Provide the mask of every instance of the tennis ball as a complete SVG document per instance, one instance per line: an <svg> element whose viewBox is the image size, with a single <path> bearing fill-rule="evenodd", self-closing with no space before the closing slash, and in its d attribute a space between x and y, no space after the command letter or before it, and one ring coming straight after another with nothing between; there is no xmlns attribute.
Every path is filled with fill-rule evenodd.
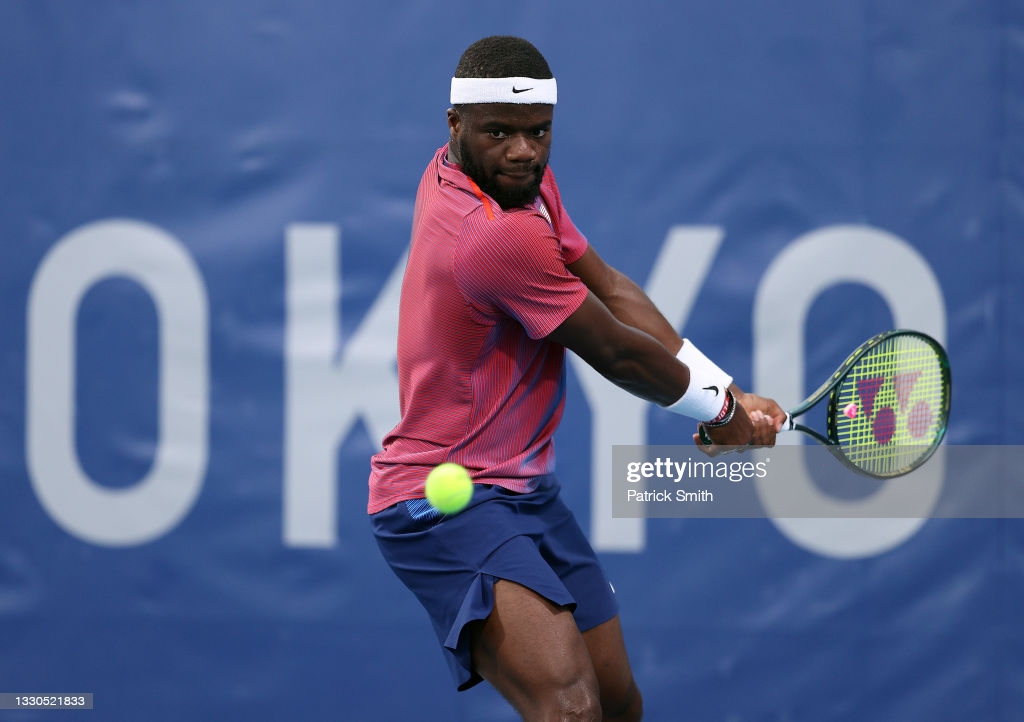
<svg viewBox="0 0 1024 722"><path fill-rule="evenodd" d="M446 462L437 466L428 474L425 485L425 495L430 504L443 513L448 514L454 514L463 510L469 502L473 493L473 484L469 474L464 467L456 463Z"/></svg>

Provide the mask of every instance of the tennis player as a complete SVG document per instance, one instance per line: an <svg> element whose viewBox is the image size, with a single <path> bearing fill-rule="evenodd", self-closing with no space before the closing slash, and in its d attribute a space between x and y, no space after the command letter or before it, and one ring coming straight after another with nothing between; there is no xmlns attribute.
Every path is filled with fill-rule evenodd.
<svg viewBox="0 0 1024 722"><path fill-rule="evenodd" d="M630 669L613 590L584 534L560 497L552 438L561 418L565 393L564 348L569 348L616 385L644 399L703 423L714 445L771 445L786 415L774 401L741 392L726 373L674 330L637 285L605 263L571 222L548 162L557 85L546 60L529 41L500 35L479 40L463 53L451 83L448 143L436 151L420 182L413 220L411 249L402 289L398 338L398 366L401 419L371 461L368 511L380 549L393 570L426 608L460 691L486 679L528 720L638 720L643 702ZM442 515L423 499L425 476L442 461L467 467L475 483L473 500L460 514Z"/></svg>

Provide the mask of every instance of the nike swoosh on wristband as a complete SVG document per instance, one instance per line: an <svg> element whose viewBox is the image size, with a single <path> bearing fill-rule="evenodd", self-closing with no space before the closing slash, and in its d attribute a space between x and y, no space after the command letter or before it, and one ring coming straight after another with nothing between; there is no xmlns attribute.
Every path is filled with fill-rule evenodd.
<svg viewBox="0 0 1024 722"><path fill-rule="evenodd" d="M513 86L512 91L514 93L520 93L529 91L533 89L533 88L518 89Z"/></svg>
<svg viewBox="0 0 1024 722"><path fill-rule="evenodd" d="M711 386L703 387L703 391L704 390L714 391L715 396L719 395L720 390L718 386L712 385Z"/></svg>

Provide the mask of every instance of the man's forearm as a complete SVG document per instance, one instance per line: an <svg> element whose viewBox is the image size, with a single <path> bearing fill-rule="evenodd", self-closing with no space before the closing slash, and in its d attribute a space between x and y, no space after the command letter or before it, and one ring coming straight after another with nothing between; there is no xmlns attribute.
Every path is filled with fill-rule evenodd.
<svg viewBox="0 0 1024 722"><path fill-rule="evenodd" d="M674 355L677 354L682 344L682 339L678 333L638 285L619 271L612 271L612 282L606 298L601 299L620 322L640 330L654 337Z"/></svg>

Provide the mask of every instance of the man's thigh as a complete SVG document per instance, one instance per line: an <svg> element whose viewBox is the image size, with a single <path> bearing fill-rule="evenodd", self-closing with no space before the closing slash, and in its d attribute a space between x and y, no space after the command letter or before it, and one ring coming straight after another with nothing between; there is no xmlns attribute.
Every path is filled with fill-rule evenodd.
<svg viewBox="0 0 1024 722"><path fill-rule="evenodd" d="M618 614L610 620L582 633L598 681L603 712L606 720L627 720L640 719L642 711L642 699L633 677L625 645Z"/></svg>
<svg viewBox="0 0 1024 722"><path fill-rule="evenodd" d="M506 580L499 580L494 586L494 609L489 617L476 623L471 627L473 663L475 670L498 690L526 719L541 718L560 705L593 709L600 718L598 682L587 646L570 609L555 604L530 589Z"/></svg>

